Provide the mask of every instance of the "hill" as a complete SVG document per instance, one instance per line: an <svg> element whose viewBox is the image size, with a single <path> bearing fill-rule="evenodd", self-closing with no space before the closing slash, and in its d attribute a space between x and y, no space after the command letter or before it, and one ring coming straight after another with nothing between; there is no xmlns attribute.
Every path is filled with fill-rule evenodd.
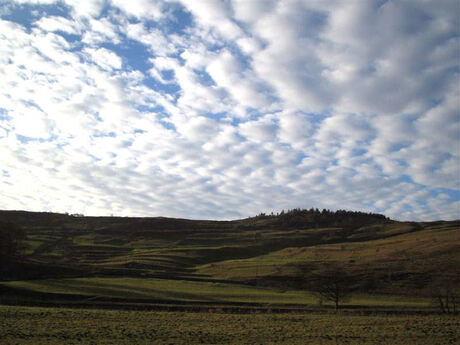
<svg viewBox="0 0 460 345"><path fill-rule="evenodd" d="M298 209L271 215L261 214L255 217L231 221L218 221L163 218L103 217L86 217L79 215L17 211L0 211L0 222L11 222L23 230L21 261L2 273L2 280L10 282L0 284L0 288L5 296L35 296L40 299L58 293L62 296L95 296L100 300L121 302L125 298L178 301L190 299L185 292L189 283L203 284L194 288L199 296L199 291L210 291L205 298L195 296L191 300L204 302L228 300L215 284L223 284L224 289L231 289L225 284L237 284L237 289L256 288L252 295L263 294L261 289L275 288L279 291L299 291L308 288L308 280L325 266L332 263L339 264L354 277L356 291L363 293L423 296L429 294L430 284L442 269L450 271L455 267L460 267L460 222L398 222L381 215L358 212ZM164 288L164 284L182 284L175 293L151 293ZM312 300L304 296L294 298L296 304L301 300ZM286 301L279 293L275 299ZM138 291L131 296L125 292L129 291ZM240 293L240 302L247 302ZM126 287L128 276L132 284ZM134 285L146 287L136 290Z"/></svg>
<svg viewBox="0 0 460 345"><path fill-rule="evenodd" d="M380 215L340 211L335 212L314 210L294 210L276 215L269 216L262 214L256 217L232 221L215 221L178 219L159 217L155 218L109 217L87 217L63 214L16 211L0 211L0 221L12 223L25 232L24 245L24 269L11 272L18 277L49 277L60 276L64 267L68 275L109 275L181 277L195 275L195 268L199 265L233 259L243 259L265 254L288 247L300 247L340 241L364 224L376 224L391 221ZM329 223L334 226L316 230ZM30 272L26 266L34 267Z"/></svg>

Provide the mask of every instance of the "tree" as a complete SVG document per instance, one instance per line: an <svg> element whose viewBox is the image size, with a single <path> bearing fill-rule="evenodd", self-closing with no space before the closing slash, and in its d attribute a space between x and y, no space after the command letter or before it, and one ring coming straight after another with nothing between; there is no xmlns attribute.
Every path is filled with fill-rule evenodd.
<svg viewBox="0 0 460 345"><path fill-rule="evenodd" d="M431 277L430 290L433 303L437 306L442 313L449 314L455 314L459 313L460 301L460 269L457 264L453 263L453 264L447 261L439 271Z"/></svg>
<svg viewBox="0 0 460 345"><path fill-rule="evenodd" d="M355 283L351 275L346 271L344 267L337 264L329 264L316 273L312 275L309 286L311 291L318 296L321 301L325 300L333 302L337 311L340 307L340 303L349 297L353 291Z"/></svg>
<svg viewBox="0 0 460 345"><path fill-rule="evenodd" d="M21 261L22 257L22 245L24 237L24 232L19 228L12 223L4 222L0 222L0 274L1 274L0 278L6 274L10 274L13 270L16 264Z"/></svg>

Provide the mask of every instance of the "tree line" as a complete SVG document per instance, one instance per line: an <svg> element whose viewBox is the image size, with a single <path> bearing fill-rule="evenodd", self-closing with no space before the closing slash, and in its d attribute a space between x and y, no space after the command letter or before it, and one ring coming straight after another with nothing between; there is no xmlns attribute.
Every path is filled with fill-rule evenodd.
<svg viewBox="0 0 460 345"><path fill-rule="evenodd" d="M261 213L251 219L255 221L260 220L270 220L273 226L288 228L317 227L335 227L354 228L379 223L391 221L392 220L384 215L375 213L370 213L358 211L338 210L334 211L327 209L320 210L316 208L305 209L296 208L285 211L283 209L281 212L268 214L264 213Z"/></svg>

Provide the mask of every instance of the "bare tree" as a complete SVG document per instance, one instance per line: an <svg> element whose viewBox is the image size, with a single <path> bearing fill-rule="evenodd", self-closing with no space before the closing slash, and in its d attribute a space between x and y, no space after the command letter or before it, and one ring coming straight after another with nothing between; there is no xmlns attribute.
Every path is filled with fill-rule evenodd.
<svg viewBox="0 0 460 345"><path fill-rule="evenodd" d="M451 266L449 265L433 276L430 285L430 289L433 302L439 309L442 313L451 314L455 314L459 313L460 299L460 269L456 266Z"/></svg>
<svg viewBox="0 0 460 345"><path fill-rule="evenodd" d="M344 267L336 264L330 264L311 276L309 286L311 291L318 296L320 300L324 300L333 302L337 311L340 307L340 303L349 297L353 291L355 283L351 275L346 270Z"/></svg>

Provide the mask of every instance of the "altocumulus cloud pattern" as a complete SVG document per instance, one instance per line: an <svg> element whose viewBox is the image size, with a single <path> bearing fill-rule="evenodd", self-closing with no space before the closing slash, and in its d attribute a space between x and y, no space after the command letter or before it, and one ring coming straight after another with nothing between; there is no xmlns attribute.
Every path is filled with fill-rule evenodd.
<svg viewBox="0 0 460 345"><path fill-rule="evenodd" d="M226 219L297 207L339 208L380 212L397 219L427 220L460 218L459 24L459 1L267 1L29 0L0 0L0 208L83 213L91 215L139 215Z"/></svg>

